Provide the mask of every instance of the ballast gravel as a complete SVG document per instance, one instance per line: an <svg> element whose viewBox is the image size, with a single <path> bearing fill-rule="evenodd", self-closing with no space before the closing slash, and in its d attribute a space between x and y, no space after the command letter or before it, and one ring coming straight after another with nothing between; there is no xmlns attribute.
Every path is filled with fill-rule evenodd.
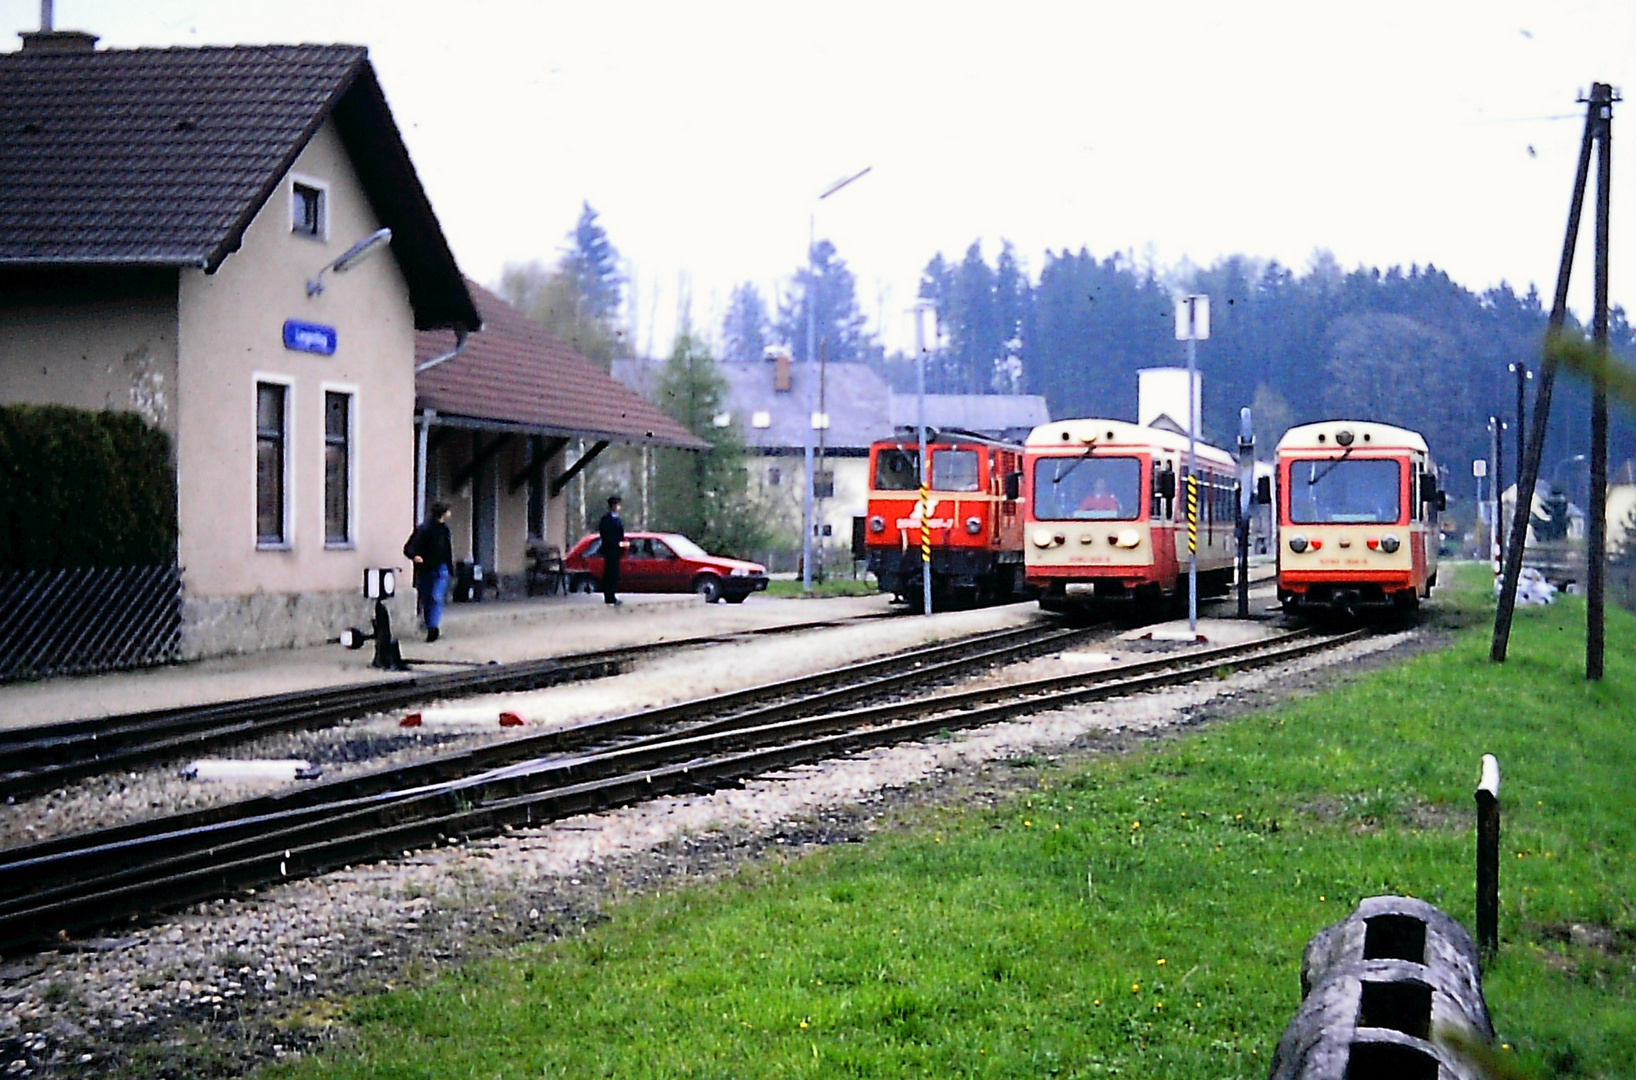
<svg viewBox="0 0 1636 1080"><path fill-rule="evenodd" d="M903 803L1004 798L1019 782L994 771L993 763L1021 757L1070 756L1110 737L1150 735L1326 683L1425 634L1414 630L1372 637L1299 661L1200 683L1038 714L926 742L907 744L763 776L712 794L670 797L468 844L454 844L196 907L176 917L0 967L0 1076L238 1076L270 1061L350 1038L343 1016L344 999L416 983L505 944L574 934L598 920L599 906L612 899L722 872L766 852L864 839ZM707 685L725 685L749 663L736 647L691 654L692 677ZM1085 669L1085 655L1069 653L1027 664L1030 676Z"/></svg>

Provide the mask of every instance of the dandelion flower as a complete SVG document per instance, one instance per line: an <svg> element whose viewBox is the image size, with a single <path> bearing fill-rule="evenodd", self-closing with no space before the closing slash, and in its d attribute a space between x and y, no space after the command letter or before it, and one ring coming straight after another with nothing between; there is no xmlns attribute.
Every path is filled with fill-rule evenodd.
<svg viewBox="0 0 1636 1080"><path fill-rule="evenodd" d="M1031 820L1025 819L1024 823L1023 823L1025 827L1032 827L1033 823Z"/></svg>
<svg viewBox="0 0 1636 1080"><path fill-rule="evenodd" d="M1141 983L1133 983L1131 989L1133 993L1139 993L1141 989Z"/></svg>
<svg viewBox="0 0 1636 1080"><path fill-rule="evenodd" d="M1139 830L1141 827L1141 822L1138 820L1133 822L1131 829L1133 832Z"/></svg>
<svg viewBox="0 0 1636 1080"><path fill-rule="evenodd" d="M1158 966L1165 966L1167 963L1167 959L1160 957L1162 958L1158 958L1157 963Z"/></svg>
<svg viewBox="0 0 1636 1080"><path fill-rule="evenodd" d="M1326 896L1321 894L1319 898L1320 902L1326 902Z"/></svg>

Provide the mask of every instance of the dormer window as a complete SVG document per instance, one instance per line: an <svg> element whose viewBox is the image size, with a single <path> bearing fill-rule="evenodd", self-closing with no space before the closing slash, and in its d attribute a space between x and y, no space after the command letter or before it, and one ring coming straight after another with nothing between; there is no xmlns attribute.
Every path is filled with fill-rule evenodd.
<svg viewBox="0 0 1636 1080"><path fill-rule="evenodd" d="M327 194L323 187L313 183L294 181L292 185L292 233L323 240L327 235Z"/></svg>

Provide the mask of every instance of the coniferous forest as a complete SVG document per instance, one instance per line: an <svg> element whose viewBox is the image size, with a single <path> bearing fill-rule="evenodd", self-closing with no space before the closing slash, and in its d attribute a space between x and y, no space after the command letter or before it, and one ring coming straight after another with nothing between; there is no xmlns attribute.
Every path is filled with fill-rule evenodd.
<svg viewBox="0 0 1636 1080"><path fill-rule="evenodd" d="M1521 293L1505 284L1477 294L1433 266L1344 269L1322 252L1305 272L1239 255L1202 270L1160 271L1120 254L1099 258L1088 250L1047 252L1037 275L1030 275L1008 244L990 262L975 242L958 262L936 255L922 274L920 296L937 304L940 336L927 371L927 391L946 393L1037 393L1047 398L1053 416L1105 415L1135 420L1138 369L1186 364L1185 345L1174 338L1173 296L1181 291L1211 296L1212 337L1197 347L1204 402L1201 424L1206 440L1231 448L1241 406L1253 407L1259 454L1266 459L1279 436L1292 425L1339 416L1374 419L1423 432L1461 502L1472 492L1471 461L1489 456L1488 417L1515 425L1515 362L1537 372L1550 301L1533 288ZM849 271L831 246L820 240L817 321L830 359L868 359L879 366L896 390L913 390L913 359L887 355L860 330ZM1561 482L1580 503L1588 490L1583 454L1589 450L1590 390L1572 375L1558 378L1541 480ZM1636 417L1615 402L1612 416L1610 471L1636 456ZM804 353L805 309L788 311L767 330L768 338L788 338ZM1621 308L1613 309L1611 335L1614 352L1627 361L1636 355L1636 337ZM1515 477L1515 428L1507 427L1503 450L1506 484ZM729 316L728 343L751 336ZM798 301L808 270L796 273ZM1531 409L1536 384L1526 384Z"/></svg>

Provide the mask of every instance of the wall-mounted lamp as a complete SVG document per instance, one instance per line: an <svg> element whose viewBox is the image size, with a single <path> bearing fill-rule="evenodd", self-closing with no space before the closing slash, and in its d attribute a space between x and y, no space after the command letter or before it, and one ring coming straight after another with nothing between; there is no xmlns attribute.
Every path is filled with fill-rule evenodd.
<svg viewBox="0 0 1636 1080"><path fill-rule="evenodd" d="M330 271L340 273L345 272L371 255L385 248L391 242L393 234L391 228L383 228L355 244L332 262L320 269L313 279L306 283L306 292L309 297L321 295L325 289L321 280L323 272Z"/></svg>

